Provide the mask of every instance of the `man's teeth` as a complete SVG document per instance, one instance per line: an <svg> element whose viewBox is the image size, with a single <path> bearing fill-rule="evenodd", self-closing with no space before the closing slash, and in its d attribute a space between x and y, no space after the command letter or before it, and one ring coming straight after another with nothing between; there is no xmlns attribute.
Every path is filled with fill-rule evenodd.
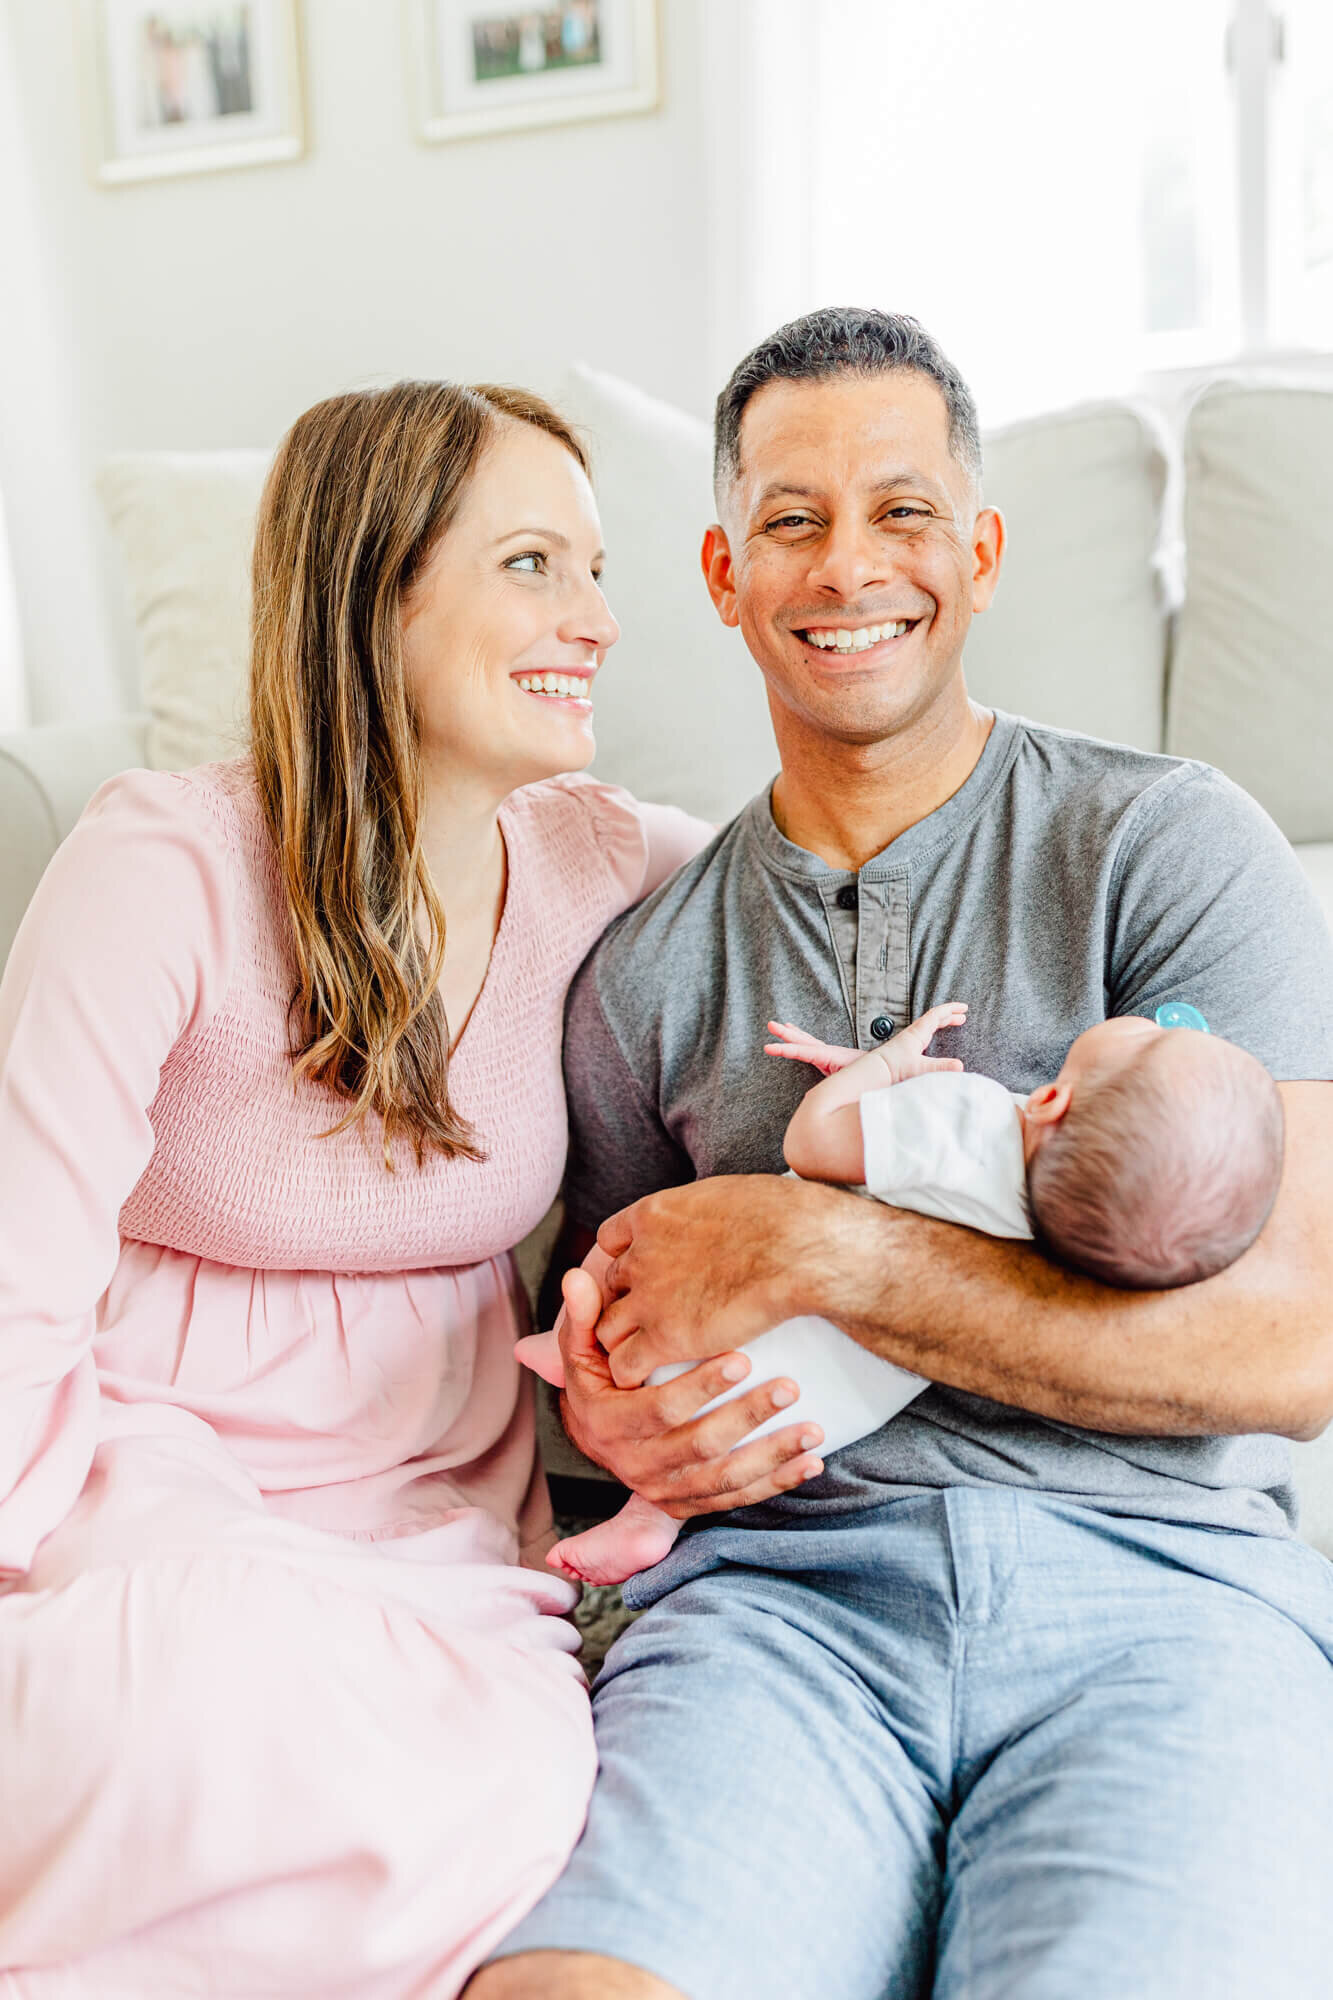
<svg viewBox="0 0 1333 2000"><path fill-rule="evenodd" d="M807 641L820 649L847 652L862 651L883 640L899 636L907 630L910 620L878 626L870 626L853 631L845 628L832 629L828 628L808 629L804 635Z"/></svg>
<svg viewBox="0 0 1333 2000"><path fill-rule="evenodd" d="M518 677L518 686L524 691L535 694L571 698L588 699L590 679L554 673Z"/></svg>

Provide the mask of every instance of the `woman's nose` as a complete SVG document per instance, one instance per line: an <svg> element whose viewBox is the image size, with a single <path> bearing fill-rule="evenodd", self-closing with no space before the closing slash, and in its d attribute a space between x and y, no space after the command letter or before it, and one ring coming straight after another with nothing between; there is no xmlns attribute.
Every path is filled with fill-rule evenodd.
<svg viewBox="0 0 1333 2000"><path fill-rule="evenodd" d="M598 584L590 581L590 587L581 597L577 608L571 608L571 614L561 636L603 651L613 645L620 636L620 628Z"/></svg>

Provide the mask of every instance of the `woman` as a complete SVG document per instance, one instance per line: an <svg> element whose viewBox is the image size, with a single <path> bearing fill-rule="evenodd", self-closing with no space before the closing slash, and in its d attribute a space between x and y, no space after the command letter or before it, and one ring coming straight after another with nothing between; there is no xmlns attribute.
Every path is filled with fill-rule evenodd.
<svg viewBox="0 0 1333 2000"><path fill-rule="evenodd" d="M525 1320L510 1252L554 1199L566 1145L559 1037L567 981L602 927L711 836L707 826L575 775L593 754L591 683L618 631L600 591L600 531L580 443L546 404L516 391L412 382L326 402L300 418L278 452L261 505L255 550L251 758L176 775L129 772L103 787L50 867L15 945L0 994L0 1961L0 1993L24 1999L163 1995L448 1996L559 1872L580 1828L595 1761L567 1585L541 1569L551 1518L512 1345Z"/></svg>

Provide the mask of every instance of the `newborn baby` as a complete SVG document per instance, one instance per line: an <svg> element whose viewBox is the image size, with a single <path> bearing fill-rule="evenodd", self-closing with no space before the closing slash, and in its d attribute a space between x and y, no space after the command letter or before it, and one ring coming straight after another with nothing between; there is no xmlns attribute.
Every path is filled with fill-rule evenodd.
<svg viewBox="0 0 1333 2000"><path fill-rule="evenodd" d="M1275 1201L1283 1161L1284 1119L1278 1088L1254 1057L1200 1028L1168 1028L1135 1016L1106 1020L1076 1038L1056 1079L1024 1098L927 1052L935 1034L966 1019L966 1006L947 1002L867 1053L820 1043L789 1024L771 1022L766 1054L808 1062L825 1074L794 1113L783 1142L787 1163L800 1177L847 1184L890 1204L1011 1238L1033 1239L1056 1262L1118 1287L1159 1290L1197 1282L1226 1269L1255 1241ZM787 1321L745 1345L752 1373L706 1408L746 1392L757 1381L792 1373L801 1381L801 1415L825 1428L824 1453L839 1449L884 1424L929 1384L885 1361L821 1318ZM556 1545L546 1561L568 1577L594 1583L618 1582L665 1557L681 1525L661 1509L634 1494L615 1518ZM564 1380L554 1331L517 1342L519 1359L559 1386ZM601 1282L610 1260L595 1248L583 1265ZM744 1443L792 1419L785 1409L751 1432ZM650 1380L663 1382L696 1362L657 1369Z"/></svg>

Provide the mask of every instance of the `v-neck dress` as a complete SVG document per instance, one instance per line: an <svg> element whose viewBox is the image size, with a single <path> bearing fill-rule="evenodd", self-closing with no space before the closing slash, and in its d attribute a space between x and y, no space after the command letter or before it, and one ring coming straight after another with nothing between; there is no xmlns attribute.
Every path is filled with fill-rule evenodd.
<svg viewBox="0 0 1333 2000"><path fill-rule="evenodd" d="M330 1135L347 1102L292 1076L287 1016L295 975L280 878L248 760L178 774L126 773L102 788L52 862L13 947L0 993L0 1994L11 2000L160 1995L449 1996L556 1876L580 1831L595 1758L566 1585L539 1567L550 1508L536 1455L532 1395L512 1353L527 1316L511 1253L557 1194L567 1143L560 1051L565 989L604 925L712 837L703 823L575 775L523 789L502 807L508 889L488 973L450 1067L450 1096L485 1145L485 1161L415 1159L404 1140L386 1170L378 1127Z"/></svg>

